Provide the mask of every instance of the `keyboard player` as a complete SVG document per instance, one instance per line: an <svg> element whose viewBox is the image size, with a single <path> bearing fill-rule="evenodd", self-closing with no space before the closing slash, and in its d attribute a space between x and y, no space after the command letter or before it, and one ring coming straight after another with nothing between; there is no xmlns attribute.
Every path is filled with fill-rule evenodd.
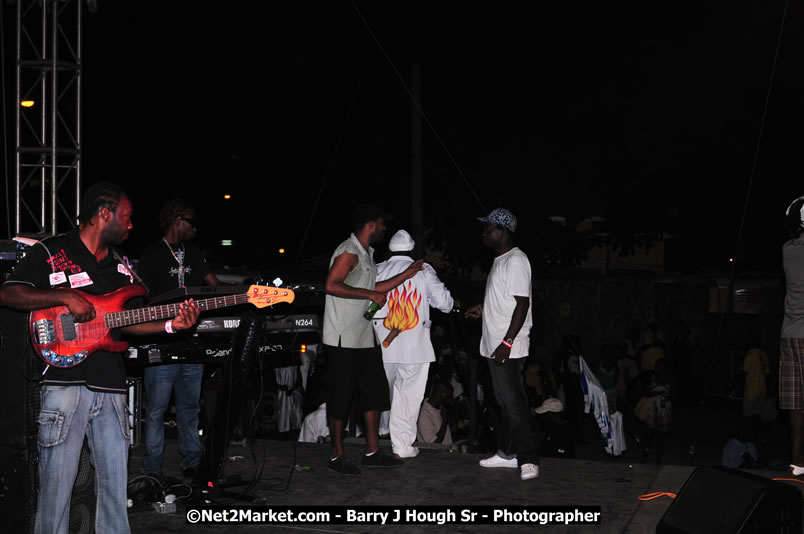
<svg viewBox="0 0 804 534"><path fill-rule="evenodd" d="M161 475L165 441L164 416L169 404L172 391L175 396L177 430L182 472L185 478L193 478L202 456L202 448L198 434L201 386L204 365L195 363L152 365L145 368L144 377L146 408L144 437L145 447L142 470L147 475ZM198 232L198 224L194 207L184 199L173 199L165 204L160 213L160 224L163 230L163 237L144 249L139 258L138 270L152 297L182 287L203 285L216 286L219 282L207 264L199 248L191 242ZM168 323L166 329L171 333Z"/></svg>

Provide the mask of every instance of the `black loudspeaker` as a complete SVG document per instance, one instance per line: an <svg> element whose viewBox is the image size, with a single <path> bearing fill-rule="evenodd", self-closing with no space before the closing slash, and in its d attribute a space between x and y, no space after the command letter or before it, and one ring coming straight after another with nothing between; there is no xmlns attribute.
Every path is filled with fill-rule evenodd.
<svg viewBox="0 0 804 534"><path fill-rule="evenodd" d="M38 463L37 438L38 430L36 422L39 411L39 386L35 379L30 380L25 377L37 377L41 369L35 370L27 333L27 314L0 307L0 364L4 370L0 374L0 389L4 399L0 404L0 519L2 531L26 533L33 532L38 492Z"/></svg>
<svg viewBox="0 0 804 534"><path fill-rule="evenodd" d="M720 467L698 467L690 476L658 524L656 534L692 534L797 533L802 532L802 496L800 490L793 486L737 470Z"/></svg>
<svg viewBox="0 0 804 534"><path fill-rule="evenodd" d="M4 370L0 374L0 387L3 395L0 410L0 532L33 533L38 499L38 418L40 406L40 385L38 380L43 368L31 351L27 330L27 314L0 308L0 364ZM94 470L90 461L90 452L85 438L81 454L79 468L71 498L69 532L77 534L91 534L94 530L96 502L94 486Z"/></svg>

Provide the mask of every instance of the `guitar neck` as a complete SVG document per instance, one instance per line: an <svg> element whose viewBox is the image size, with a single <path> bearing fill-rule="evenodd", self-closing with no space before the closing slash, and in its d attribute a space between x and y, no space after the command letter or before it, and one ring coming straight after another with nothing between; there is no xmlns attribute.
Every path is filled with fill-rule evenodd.
<svg viewBox="0 0 804 534"><path fill-rule="evenodd" d="M182 306L182 302L136 309L107 313L104 318L106 325L110 328L119 328L159 320L172 319L178 315ZM249 296L245 294L236 294L216 297L195 301L201 312L243 304L249 302Z"/></svg>

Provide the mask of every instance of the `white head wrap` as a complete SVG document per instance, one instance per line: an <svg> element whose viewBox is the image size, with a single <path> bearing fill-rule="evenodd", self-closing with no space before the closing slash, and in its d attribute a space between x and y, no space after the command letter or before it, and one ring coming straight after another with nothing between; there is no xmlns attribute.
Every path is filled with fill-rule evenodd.
<svg viewBox="0 0 804 534"><path fill-rule="evenodd" d="M412 251L415 245L415 242L408 232L400 228L392 237L389 242L389 250L393 252Z"/></svg>

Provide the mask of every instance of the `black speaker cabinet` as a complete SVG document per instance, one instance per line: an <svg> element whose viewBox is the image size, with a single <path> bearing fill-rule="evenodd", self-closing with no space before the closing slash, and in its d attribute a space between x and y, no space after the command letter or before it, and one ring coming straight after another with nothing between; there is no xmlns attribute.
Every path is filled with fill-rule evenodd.
<svg viewBox="0 0 804 534"><path fill-rule="evenodd" d="M802 496L799 489L791 485L737 470L720 467L698 467L690 476L658 524L656 534L692 534L797 533L802 532Z"/></svg>
<svg viewBox="0 0 804 534"><path fill-rule="evenodd" d="M0 374L0 390L4 398L0 405L0 532L33 533L38 497L38 427L37 422L40 406L40 384L36 379L41 375L42 365L31 352L27 331L27 314L13 311L0 307L0 364L3 370ZM94 484L95 473L90 461L90 452L85 438L80 460L79 469L73 489L70 508L70 532L77 534L91 534L94 530L94 522L96 503Z"/></svg>
<svg viewBox="0 0 804 534"><path fill-rule="evenodd" d="M39 411L39 388L36 380L26 380L25 376L36 377L29 345L27 330L27 314L0 307L0 364L3 370L0 374L0 390L4 399L0 404L0 522L2 531L24 533L33 532L38 492L38 473L37 428L36 421Z"/></svg>

